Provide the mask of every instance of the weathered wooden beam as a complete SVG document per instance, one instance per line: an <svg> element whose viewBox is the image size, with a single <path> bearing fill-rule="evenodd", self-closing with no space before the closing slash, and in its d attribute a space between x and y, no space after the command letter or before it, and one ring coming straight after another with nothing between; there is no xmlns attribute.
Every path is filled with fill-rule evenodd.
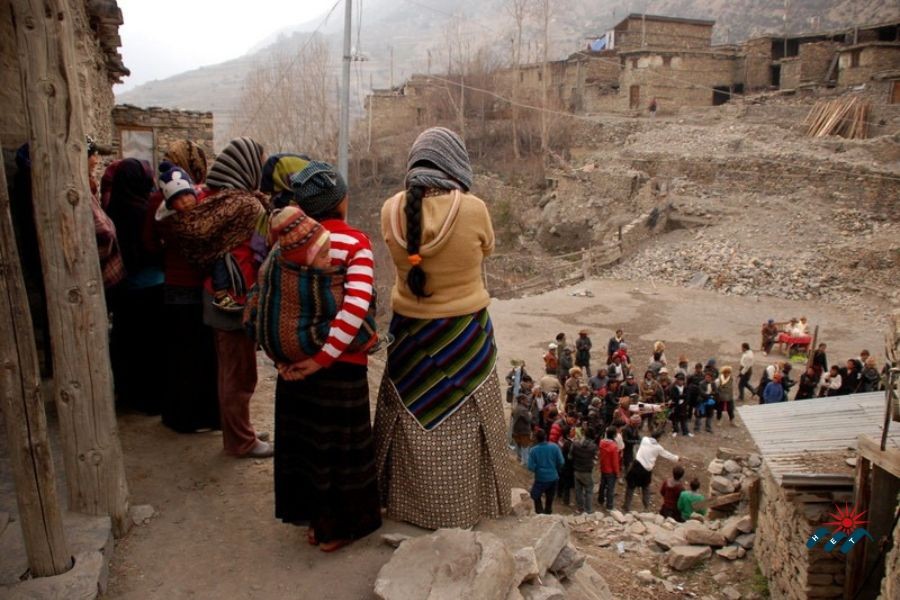
<svg viewBox="0 0 900 600"><path fill-rule="evenodd" d="M12 223L8 191L4 169L0 165L0 341L0 411L4 416L21 526L30 570L36 577L61 574L70 568L72 563L65 539L40 384L40 377L30 311Z"/></svg>
<svg viewBox="0 0 900 600"><path fill-rule="evenodd" d="M46 291L54 370L54 394L59 417L68 488L69 509L94 515L110 515L117 535L127 529L127 488L121 447L117 431L108 343L108 320L92 216L80 82L86 74L80 72L72 16L66 0L11 0L25 103L34 176L32 183L36 225Z"/></svg>
<svg viewBox="0 0 900 600"><path fill-rule="evenodd" d="M889 472L895 477L900 478L900 449L896 448L887 448L883 451L877 442L870 437L865 435L858 436L858 451L859 457L867 459L873 464Z"/></svg>

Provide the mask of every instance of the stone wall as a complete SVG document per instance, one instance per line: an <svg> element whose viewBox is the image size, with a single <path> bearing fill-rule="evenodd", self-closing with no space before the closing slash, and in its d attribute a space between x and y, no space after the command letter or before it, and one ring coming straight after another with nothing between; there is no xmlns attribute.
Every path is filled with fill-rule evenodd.
<svg viewBox="0 0 900 600"><path fill-rule="evenodd" d="M713 87L729 88L738 82L737 63L734 54L717 52L681 52L643 51L624 54L625 66L622 75L619 92L622 105L629 106L633 86L637 86L639 98L637 108L645 109L651 98L657 97L660 112L670 112L680 107L695 106L709 106L713 104Z"/></svg>
<svg viewBox="0 0 900 600"><path fill-rule="evenodd" d="M776 483L768 469L764 467L755 549L760 570L768 578L771 597L775 600L805 600L809 598L842 598L846 563L845 556L836 550L828 553L821 549L821 543L811 550L806 549L806 540L822 522L829 520L827 513L833 508L830 502L816 503L803 503L788 497L787 491Z"/></svg>
<svg viewBox="0 0 900 600"><path fill-rule="evenodd" d="M830 41L801 44L799 49L800 67L800 82L805 82L822 84L827 76L838 48L840 44ZM836 70L831 76L836 76Z"/></svg>
<svg viewBox="0 0 900 600"><path fill-rule="evenodd" d="M103 144L109 144L114 131L110 116L114 102L112 83L122 75L127 73L121 65L114 47L117 37L110 30L118 25L108 25L104 19L116 21L116 17L100 17L89 13L85 0L68 0L76 36L77 72L85 115L84 127L86 134L91 135ZM3 3L4 9L0 19L0 105L3 109L0 113L0 142L5 149L14 149L27 141L28 133L17 52L16 36L8 3ZM115 2L98 2L91 5L91 10L98 9L118 11ZM92 26L92 22L96 23L97 31Z"/></svg>
<svg viewBox="0 0 900 600"><path fill-rule="evenodd" d="M801 70L801 60L797 57L782 59L780 62L781 68L779 89L786 90L795 90L799 86Z"/></svg>
<svg viewBox="0 0 900 600"><path fill-rule="evenodd" d="M154 107L146 109L130 105L117 105L112 112L115 129L112 144L117 156L123 157L122 136L124 131L139 130L151 133L153 137L153 157L135 156L149 160L153 166L159 163L170 143L179 139L189 139L202 147L209 158L214 157L213 134L213 114L209 112L184 111Z"/></svg>
<svg viewBox="0 0 900 600"><path fill-rule="evenodd" d="M615 49L622 51L646 47L674 49L699 49L711 47L712 24L707 24L661 20L650 18L642 19L638 17L627 19L615 28Z"/></svg>
<svg viewBox="0 0 900 600"><path fill-rule="evenodd" d="M894 528L893 541L893 546L891 550L887 555L885 559L885 574L882 581L881 592L878 600L897 600L900 596L900 523Z"/></svg>
<svg viewBox="0 0 900 600"><path fill-rule="evenodd" d="M868 82L875 74L883 71L900 69L900 43L883 42L846 48L840 51L839 64L838 85L842 87L858 85Z"/></svg>
<svg viewBox="0 0 900 600"><path fill-rule="evenodd" d="M741 46L744 54L737 71L742 74L745 90L757 90L771 87L772 38L765 37L747 41Z"/></svg>

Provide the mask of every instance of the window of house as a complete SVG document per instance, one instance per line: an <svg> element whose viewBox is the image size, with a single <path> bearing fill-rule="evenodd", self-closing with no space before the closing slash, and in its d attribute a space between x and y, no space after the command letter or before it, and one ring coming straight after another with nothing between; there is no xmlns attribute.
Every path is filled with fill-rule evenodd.
<svg viewBox="0 0 900 600"><path fill-rule="evenodd" d="M156 164L154 152L154 133L152 129L138 129L120 128L120 135L121 158L134 158L147 161L152 165Z"/></svg>
<svg viewBox="0 0 900 600"><path fill-rule="evenodd" d="M671 67L672 57L670 56L663 56L663 66L666 67Z"/></svg>
<svg viewBox="0 0 900 600"><path fill-rule="evenodd" d="M524 73L523 71L519 71L519 83L524 82Z"/></svg>
<svg viewBox="0 0 900 600"><path fill-rule="evenodd" d="M860 67L860 58L861 50L858 49L851 51L851 61L850 68Z"/></svg>
<svg viewBox="0 0 900 600"><path fill-rule="evenodd" d="M540 83L543 79L543 74L542 70L538 70L537 73L537 78Z"/></svg>
<svg viewBox="0 0 900 600"><path fill-rule="evenodd" d="M633 58L631 59L632 65L632 69L637 69L638 67L638 60L637 58Z"/></svg>

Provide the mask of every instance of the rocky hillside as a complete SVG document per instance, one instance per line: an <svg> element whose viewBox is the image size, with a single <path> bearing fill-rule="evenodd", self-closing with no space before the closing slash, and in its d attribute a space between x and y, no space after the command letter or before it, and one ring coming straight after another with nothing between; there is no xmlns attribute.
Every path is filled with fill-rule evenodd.
<svg viewBox="0 0 900 600"><path fill-rule="evenodd" d="M371 0L363 6L361 38L353 43L368 60L355 64L353 80L360 97L368 88L370 79L376 87L386 87L390 79L390 55L393 47L395 84L415 72L426 71L430 52L433 72L446 71L448 59L448 37L455 37L453 44L467 46L472 54L483 46L493 49L498 61L504 63L513 24L506 7L508 0L460 0L452 5L431 0ZM562 57L579 48L584 38L609 29L631 11L642 9L650 13L717 20L714 35L717 42L732 42L765 32L825 30L900 18L900 6L892 0L793 0L789 3L788 18L784 20L784 0L646 0L643 4L629 0L610 0L601 4L587 0L567 0L552 3L551 45L553 57ZM245 75L273 53L293 54L307 39L315 25L305 24L302 30L274 30L271 44L241 58L187 72L162 80L150 82L119 95L118 101L143 106L161 106L215 111L219 121L227 121L240 92ZM332 62L337 66L342 27L339 11L335 11L320 31L332 49ZM536 60L539 35L539 17L531 15L525 37L534 41L530 53ZM448 36L448 32L456 30L454 15L465 15L457 35Z"/></svg>

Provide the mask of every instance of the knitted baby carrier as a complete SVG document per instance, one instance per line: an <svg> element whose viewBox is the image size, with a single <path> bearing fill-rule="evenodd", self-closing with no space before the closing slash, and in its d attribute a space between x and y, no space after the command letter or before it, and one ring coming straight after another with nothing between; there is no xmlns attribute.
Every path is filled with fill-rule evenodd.
<svg viewBox="0 0 900 600"><path fill-rule="evenodd" d="M181 253L190 264L204 272L209 270L213 262L248 239L264 225L266 216L265 204L268 200L263 193L230 189L225 189L210 196L191 210L168 217L163 222L168 238L172 239Z"/></svg>
<svg viewBox="0 0 900 600"><path fill-rule="evenodd" d="M346 270L343 266L323 270L299 265L282 258L280 248L276 245L260 268L256 285L250 291L244 313L244 324L248 332L259 344L269 357L277 363L295 363L315 355L327 341L331 323L340 309L344 294L343 289ZM375 317L376 305L374 295L367 315L353 340L345 352L366 352L377 342Z"/></svg>

